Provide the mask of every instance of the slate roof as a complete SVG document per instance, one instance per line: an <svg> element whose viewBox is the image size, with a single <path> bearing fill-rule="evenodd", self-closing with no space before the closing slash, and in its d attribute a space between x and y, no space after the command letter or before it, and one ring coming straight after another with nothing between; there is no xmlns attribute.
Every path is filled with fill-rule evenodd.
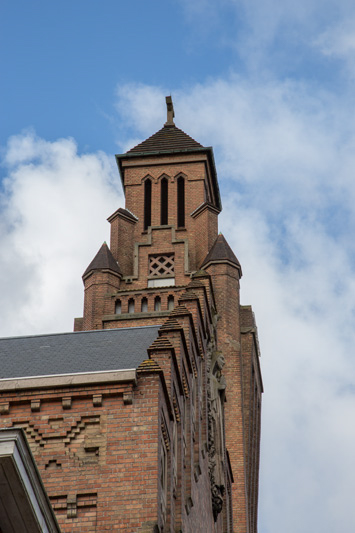
<svg viewBox="0 0 355 533"><path fill-rule="evenodd" d="M137 368L147 357L147 350L157 337L160 326L145 326L126 328L33 336L4 338L0 338L0 379L71 374L76 373L108 371Z"/></svg>
<svg viewBox="0 0 355 533"><path fill-rule="evenodd" d="M208 263L213 262L229 261L237 266L241 270L241 266L237 258L221 232L217 237L211 249L202 263L201 268Z"/></svg>
<svg viewBox="0 0 355 533"><path fill-rule="evenodd" d="M109 269L121 275L123 274L117 262L114 258L110 250L105 242L103 244L94 258L85 271L82 277L85 277L90 271L95 270L100 270Z"/></svg>
<svg viewBox="0 0 355 533"><path fill-rule="evenodd" d="M190 150L196 148L201 149L203 146L173 124L166 124L164 127L150 137L127 152L127 154L156 152L159 151Z"/></svg>

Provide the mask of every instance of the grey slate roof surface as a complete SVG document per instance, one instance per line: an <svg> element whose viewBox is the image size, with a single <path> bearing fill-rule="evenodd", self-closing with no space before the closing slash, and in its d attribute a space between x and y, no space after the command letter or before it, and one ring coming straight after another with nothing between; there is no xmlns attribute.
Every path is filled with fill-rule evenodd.
<svg viewBox="0 0 355 533"><path fill-rule="evenodd" d="M127 154L136 153L140 153L160 151L189 150L199 148L199 149L203 148L202 145L174 125L165 125L164 127L150 137L128 151Z"/></svg>
<svg viewBox="0 0 355 533"><path fill-rule="evenodd" d="M157 337L160 326L145 326L126 328L33 336L5 338L0 338L0 379L56 375L129 369L137 368L141 362L148 358L147 349Z"/></svg>

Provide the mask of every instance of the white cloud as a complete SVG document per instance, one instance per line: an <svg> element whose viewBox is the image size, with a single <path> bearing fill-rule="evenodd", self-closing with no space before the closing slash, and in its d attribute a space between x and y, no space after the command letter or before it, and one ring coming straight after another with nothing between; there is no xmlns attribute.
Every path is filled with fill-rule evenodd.
<svg viewBox="0 0 355 533"><path fill-rule="evenodd" d="M312 79L317 78L320 64L314 63L314 55L320 53L348 62L350 55L352 72L354 76L354 32L355 4L350 0L300 0L296 3L292 0L222 0L218 3L207 0L180 0L187 20L191 28L191 41L202 39L208 42L211 36L218 46L228 47L234 50L237 57L242 58L244 66L247 70L257 77L271 70L279 75L283 72L291 73L298 72L301 77L305 75ZM313 69L309 67L309 74L304 67L308 60L317 69L317 73L313 75Z"/></svg>
<svg viewBox="0 0 355 533"><path fill-rule="evenodd" d="M314 41L314 46L319 49L322 54L329 58L341 60L345 69L350 78L354 80L355 74L355 31L354 27L355 21L355 14L353 13L352 15L342 19L336 24L329 25L326 30L321 32Z"/></svg>
<svg viewBox="0 0 355 533"><path fill-rule="evenodd" d="M48 142L39 138L31 131L10 138L4 153L4 162L8 170L1 201L0 236L3 250L0 261L1 278L0 305L3 312L0 329L2 335L26 334L35 332L72 330L74 317L70 314L82 315L83 289L80 277L108 234L108 224L105 219L122 203L122 196L117 190L118 178L113 159L102 153L78 155L75 142L71 139L61 139L54 142Z"/></svg>

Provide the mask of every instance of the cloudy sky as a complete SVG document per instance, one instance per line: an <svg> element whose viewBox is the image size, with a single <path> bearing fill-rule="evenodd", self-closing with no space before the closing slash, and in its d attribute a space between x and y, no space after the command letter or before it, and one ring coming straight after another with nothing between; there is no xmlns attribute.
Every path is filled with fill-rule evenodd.
<svg viewBox="0 0 355 533"><path fill-rule="evenodd" d="M173 94L176 124L204 145L214 147L224 210L220 217L220 227L243 266L242 303L253 305L259 327L264 385L259 533L336 533L342 530L355 531L355 356L355 238L355 2L348 0L162 0L119 2L113 0L49 2L14 0L0 3L0 195L0 335L4 336L73 330L73 316L82 316L82 273L110 232L106 218L124 202L114 156L159 130L165 120L165 95Z"/></svg>

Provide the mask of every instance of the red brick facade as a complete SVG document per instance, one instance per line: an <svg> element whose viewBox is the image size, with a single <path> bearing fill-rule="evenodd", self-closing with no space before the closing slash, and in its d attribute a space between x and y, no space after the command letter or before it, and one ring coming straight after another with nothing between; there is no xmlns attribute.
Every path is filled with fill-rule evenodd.
<svg viewBox="0 0 355 533"><path fill-rule="evenodd" d="M239 306L240 266L233 253L214 252L215 243L228 248L223 236L218 236L218 214L221 208L212 152L186 136L187 147L183 146L185 134L176 128L179 145L169 150L164 144L164 134L174 139L175 126L169 122L159 134L164 150L154 150L154 135L149 141L149 153L144 142L131 152L117 157L126 199L125 209L120 208L108 219L111 225L110 250L105 244L83 276L85 289L84 316L75 320L75 330L80 331L160 325L159 336L151 346L133 378L73 384L50 383L14 390L0 389L1 427L19 426L24 428L62 532L98 532L113 530L129 532L257 533L257 515L261 393L262 389L256 328L251 308Z"/></svg>

